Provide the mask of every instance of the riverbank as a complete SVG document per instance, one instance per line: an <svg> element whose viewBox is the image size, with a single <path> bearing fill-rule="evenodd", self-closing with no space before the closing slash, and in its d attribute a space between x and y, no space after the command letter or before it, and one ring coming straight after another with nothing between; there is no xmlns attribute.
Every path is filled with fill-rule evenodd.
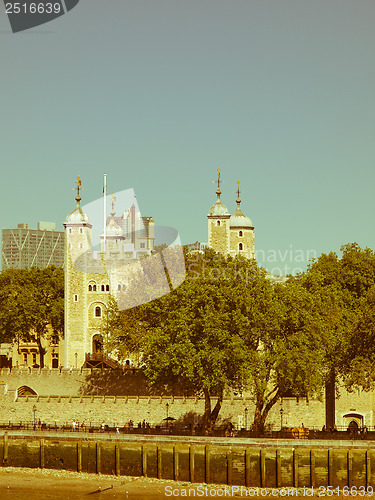
<svg viewBox="0 0 375 500"><path fill-rule="evenodd" d="M0 498L11 500L74 500L100 499L137 500L164 500L170 498L214 498L221 497L229 499L252 498L279 498L291 497L296 500L306 499L312 493L312 489L297 488L281 488L265 489L233 487L222 485L212 485L154 479L141 477L100 475L43 469L36 469L5 467L0 469ZM343 495L334 495L335 500L343 499ZM319 496L319 489L314 489L314 496Z"/></svg>

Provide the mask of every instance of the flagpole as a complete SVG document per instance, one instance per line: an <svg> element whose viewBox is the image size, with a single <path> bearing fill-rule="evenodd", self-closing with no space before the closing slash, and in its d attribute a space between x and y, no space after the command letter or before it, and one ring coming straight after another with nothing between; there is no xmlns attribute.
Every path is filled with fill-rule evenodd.
<svg viewBox="0 0 375 500"><path fill-rule="evenodd" d="M105 252L106 246L106 197L107 193L106 178L106 174L104 174L104 182L103 193L104 199L103 197L104 202L103 207L103 218L104 230L103 235L104 233L103 244L103 252Z"/></svg>

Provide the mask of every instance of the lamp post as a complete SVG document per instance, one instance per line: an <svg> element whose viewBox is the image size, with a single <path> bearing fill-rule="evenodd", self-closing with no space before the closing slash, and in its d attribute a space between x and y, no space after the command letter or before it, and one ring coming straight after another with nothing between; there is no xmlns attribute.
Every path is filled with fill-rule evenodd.
<svg viewBox="0 0 375 500"><path fill-rule="evenodd" d="M245 429L247 432L247 420L248 412L248 408L246 407L244 411L245 415Z"/></svg>
<svg viewBox="0 0 375 500"><path fill-rule="evenodd" d="M167 428L169 423L168 417L169 419L169 404L167 401L166 406L166 416Z"/></svg>
<svg viewBox="0 0 375 500"><path fill-rule="evenodd" d="M36 416L35 418L36 411L37 409L35 403L33 406L33 427L35 431L36 425Z"/></svg>
<svg viewBox="0 0 375 500"><path fill-rule="evenodd" d="M280 410L281 426L281 431L283 427L283 411L284 411L282 407Z"/></svg>

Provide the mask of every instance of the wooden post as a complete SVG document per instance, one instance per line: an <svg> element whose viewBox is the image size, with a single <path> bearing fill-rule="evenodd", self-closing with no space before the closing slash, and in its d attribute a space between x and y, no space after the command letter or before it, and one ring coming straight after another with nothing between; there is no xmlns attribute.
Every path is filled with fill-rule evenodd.
<svg viewBox="0 0 375 500"><path fill-rule="evenodd" d="M77 470L78 472L82 472L82 443L80 440L77 444Z"/></svg>
<svg viewBox="0 0 375 500"><path fill-rule="evenodd" d="M232 485L233 477L233 461L232 452L230 449L227 453L227 483L228 485Z"/></svg>
<svg viewBox="0 0 375 500"><path fill-rule="evenodd" d="M331 449L328 449L328 484L329 486L333 486L333 449L329 448Z"/></svg>
<svg viewBox="0 0 375 500"><path fill-rule="evenodd" d="M276 452L276 484L277 488L281 487L281 464L280 449L277 449Z"/></svg>
<svg viewBox="0 0 375 500"><path fill-rule="evenodd" d="M293 484L295 488L298 488L299 486L299 459L298 450L294 449L293 450Z"/></svg>
<svg viewBox="0 0 375 500"><path fill-rule="evenodd" d="M3 461L4 465L6 465L8 461L8 433L6 430L4 433L4 450Z"/></svg>
<svg viewBox="0 0 375 500"><path fill-rule="evenodd" d="M120 475L120 448L118 444L116 444L115 447L115 473L116 475Z"/></svg>
<svg viewBox="0 0 375 500"><path fill-rule="evenodd" d="M264 449L260 449L260 471L261 487L266 487L266 476L265 457L265 451Z"/></svg>
<svg viewBox="0 0 375 500"><path fill-rule="evenodd" d="M96 468L97 474L101 474L101 444L97 442L96 445Z"/></svg>
<svg viewBox="0 0 375 500"><path fill-rule="evenodd" d="M205 483L208 484L209 484L210 480L210 449L208 445L206 445L205 448Z"/></svg>
<svg viewBox="0 0 375 500"><path fill-rule="evenodd" d="M147 449L145 445L142 445L141 449L142 467L142 475L145 477L147 477Z"/></svg>
<svg viewBox="0 0 375 500"><path fill-rule="evenodd" d="M250 451L251 450L247 449L245 451L245 485L246 487L250 487Z"/></svg>
<svg viewBox="0 0 375 500"><path fill-rule="evenodd" d="M189 480L192 482L196 481L195 480L195 455L194 457L195 450L193 445L192 444L189 448Z"/></svg>
<svg viewBox="0 0 375 500"><path fill-rule="evenodd" d="M366 450L366 488L371 485L371 450L367 449L369 450Z"/></svg>
<svg viewBox="0 0 375 500"><path fill-rule="evenodd" d="M160 480L162 477L162 462L161 449L158 445L157 448L157 476Z"/></svg>
<svg viewBox="0 0 375 500"><path fill-rule="evenodd" d="M44 444L45 446L44 439L45 438L41 438L40 443L40 468L43 469L45 464L45 449Z"/></svg>
<svg viewBox="0 0 375 500"><path fill-rule="evenodd" d="M313 449L311 449L310 452L310 480L311 484L310 485L311 487L315 487L316 478L315 471L315 453Z"/></svg>
<svg viewBox="0 0 375 500"><path fill-rule="evenodd" d="M353 480L352 482L353 477L352 470L353 463L352 450L348 450L347 455L347 459L348 475L347 482L349 489L350 487L351 489Z"/></svg>
<svg viewBox="0 0 375 500"><path fill-rule="evenodd" d="M179 479L179 449L177 445L173 447L173 474L174 480L178 481Z"/></svg>

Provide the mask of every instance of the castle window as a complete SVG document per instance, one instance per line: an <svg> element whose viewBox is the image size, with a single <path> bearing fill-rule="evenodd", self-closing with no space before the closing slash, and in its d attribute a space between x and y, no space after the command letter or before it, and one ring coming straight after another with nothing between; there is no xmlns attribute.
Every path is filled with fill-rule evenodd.
<svg viewBox="0 0 375 500"><path fill-rule="evenodd" d="M121 284L118 284L118 291L121 291Z"/></svg>
<svg viewBox="0 0 375 500"><path fill-rule="evenodd" d="M105 290L105 286L103 283L101 286L101 291L104 292Z"/></svg>
<svg viewBox="0 0 375 500"><path fill-rule="evenodd" d="M140 243L140 248L145 248L145 243Z"/></svg>
<svg viewBox="0 0 375 500"><path fill-rule="evenodd" d="M83 233L83 229L81 227L80 229L80 233L82 234Z"/></svg>
<svg viewBox="0 0 375 500"><path fill-rule="evenodd" d="M106 287L106 291L109 292L109 286L107 283Z"/></svg>
<svg viewBox="0 0 375 500"><path fill-rule="evenodd" d="M239 233L239 237L242 237L243 235L243 233L240 229Z"/></svg>
<svg viewBox="0 0 375 500"><path fill-rule="evenodd" d="M72 233L72 228L69 228L69 233Z"/></svg>
<svg viewBox="0 0 375 500"><path fill-rule="evenodd" d="M95 309L95 317L100 318L102 315L102 310L100 306L96 306Z"/></svg>
<svg viewBox="0 0 375 500"><path fill-rule="evenodd" d="M219 225L220 227L221 223L218 219L217 224L218 227Z"/></svg>
<svg viewBox="0 0 375 500"><path fill-rule="evenodd" d="M80 244L80 248L83 248L83 244L81 242Z"/></svg>
<svg viewBox="0 0 375 500"><path fill-rule="evenodd" d="M78 302L78 296L76 293L74 296L74 302Z"/></svg>
<svg viewBox="0 0 375 500"><path fill-rule="evenodd" d="M92 291L92 286L93 285L89 284L88 289L89 292Z"/></svg>
<svg viewBox="0 0 375 500"><path fill-rule="evenodd" d="M96 284L94 284L93 287L93 291L95 291L96 293L97 289Z"/></svg>
<svg viewBox="0 0 375 500"><path fill-rule="evenodd" d="M243 244L241 243L239 243L239 249L240 251L243 250Z"/></svg>

